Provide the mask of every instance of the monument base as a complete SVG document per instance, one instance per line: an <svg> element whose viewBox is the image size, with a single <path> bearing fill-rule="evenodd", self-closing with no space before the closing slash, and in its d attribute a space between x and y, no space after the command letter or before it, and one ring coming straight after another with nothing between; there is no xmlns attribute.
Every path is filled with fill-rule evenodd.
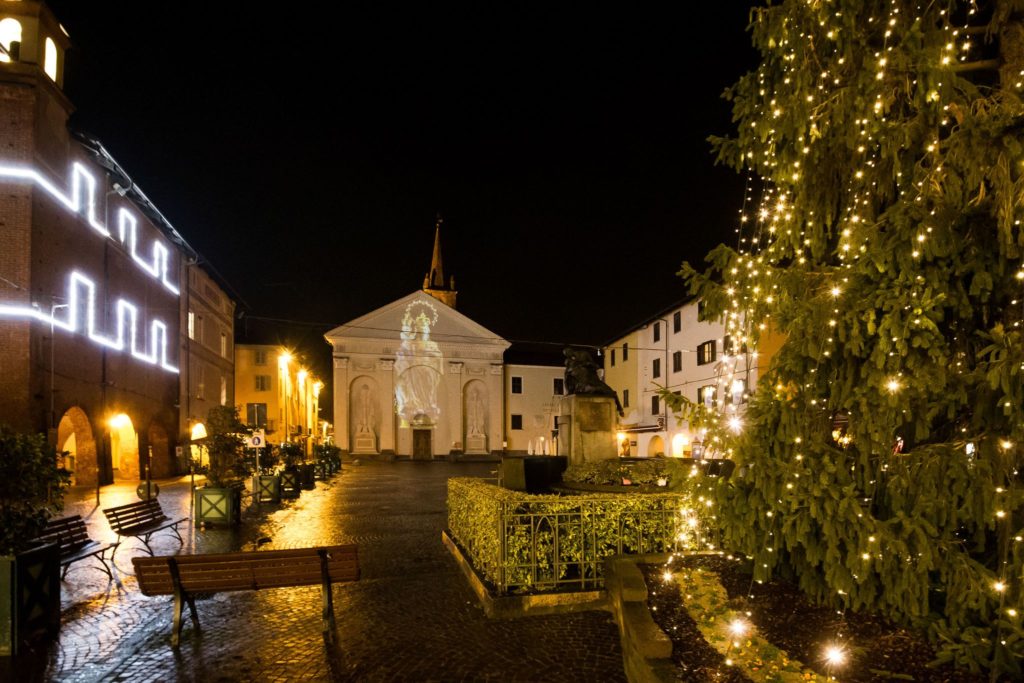
<svg viewBox="0 0 1024 683"><path fill-rule="evenodd" d="M482 434L477 435L467 435L465 453L470 454L484 454L488 453L487 444L487 436Z"/></svg>
<svg viewBox="0 0 1024 683"><path fill-rule="evenodd" d="M376 436L372 433L362 433L356 435L354 441L354 448L353 453L360 454L377 454L377 449Z"/></svg>
<svg viewBox="0 0 1024 683"><path fill-rule="evenodd" d="M614 399L606 396L570 395L561 399L561 414L558 419L558 454L566 456L570 465L599 461L618 457L615 427L616 408Z"/></svg>

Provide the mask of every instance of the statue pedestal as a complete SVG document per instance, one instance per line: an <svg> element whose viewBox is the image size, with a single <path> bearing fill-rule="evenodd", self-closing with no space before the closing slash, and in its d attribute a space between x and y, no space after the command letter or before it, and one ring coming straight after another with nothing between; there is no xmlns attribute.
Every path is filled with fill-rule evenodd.
<svg viewBox="0 0 1024 683"><path fill-rule="evenodd" d="M484 434L473 434L466 436L466 443L465 454L487 454L487 436Z"/></svg>
<svg viewBox="0 0 1024 683"><path fill-rule="evenodd" d="M377 454L377 446L376 437L373 432L365 431L356 434L354 438L354 448L353 453L358 454Z"/></svg>
<svg viewBox="0 0 1024 683"><path fill-rule="evenodd" d="M604 396L570 395L561 399L561 414L558 421L558 454L567 456L569 464L576 464L599 461L614 458L618 456L615 428L616 403L613 398Z"/></svg>

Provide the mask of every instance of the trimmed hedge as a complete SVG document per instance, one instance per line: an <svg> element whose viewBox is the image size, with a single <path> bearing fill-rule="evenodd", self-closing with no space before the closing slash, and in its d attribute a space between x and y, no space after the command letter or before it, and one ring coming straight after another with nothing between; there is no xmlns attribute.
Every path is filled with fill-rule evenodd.
<svg viewBox="0 0 1024 683"><path fill-rule="evenodd" d="M603 583L603 559L612 555L670 552L682 547L704 548L718 544L711 499L700 495L704 477L694 477L688 490L666 493L591 494L565 496L528 494L508 490L476 478L453 478L448 481L448 529L480 575L499 593L599 588Z"/></svg>

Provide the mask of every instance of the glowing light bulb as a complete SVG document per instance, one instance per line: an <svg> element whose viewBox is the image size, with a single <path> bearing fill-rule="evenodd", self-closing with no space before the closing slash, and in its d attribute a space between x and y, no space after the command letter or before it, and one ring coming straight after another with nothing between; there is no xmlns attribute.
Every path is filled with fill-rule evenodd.
<svg viewBox="0 0 1024 683"><path fill-rule="evenodd" d="M825 651L824 658L827 664L831 667L836 667L840 666L846 662L846 652L842 647L835 645L829 645Z"/></svg>

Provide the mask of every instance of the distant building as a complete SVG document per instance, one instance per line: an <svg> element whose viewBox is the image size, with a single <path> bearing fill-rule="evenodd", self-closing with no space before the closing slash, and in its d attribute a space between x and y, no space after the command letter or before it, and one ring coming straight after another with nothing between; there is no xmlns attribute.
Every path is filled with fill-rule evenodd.
<svg viewBox="0 0 1024 683"><path fill-rule="evenodd" d="M628 394L630 406L624 407L626 415L620 422L620 454L624 452L623 444L628 444L629 455L643 457L665 456L686 457L701 457L704 449L703 434L693 430L672 413L658 392L663 388L699 402L741 415L746 402L781 342L777 335L763 335L757 349L724 334L723 324L703 319L701 303L695 299L687 299L654 315L607 344L603 349L606 382L624 399Z"/></svg>
<svg viewBox="0 0 1024 683"><path fill-rule="evenodd" d="M504 451L512 452L556 455L556 419L561 413L561 398L565 395L564 370L564 358L561 347L554 344L543 347L536 345L515 344L504 353L505 367L506 444Z"/></svg>
<svg viewBox="0 0 1024 683"><path fill-rule="evenodd" d="M235 348L235 399L242 422L251 427L265 430L268 443L296 442L303 445L308 454L315 444L323 442L326 425L319 419L319 398L324 383L310 371L294 353L280 345L239 343Z"/></svg>
<svg viewBox="0 0 1024 683"><path fill-rule="evenodd" d="M178 466L174 450L188 438L179 407L183 395L182 366L189 367L194 355L181 345L191 273L200 278L197 254L97 140L67 129L72 105L63 92L65 55L71 41L46 5L36 0L0 3L0 179L0 421L23 431L46 432L58 448L69 453L66 464L76 485L106 484L118 479L139 480L150 466L153 477L172 475ZM220 377L230 373L230 362L216 362ZM220 380L213 375L212 400L219 400ZM222 321L231 339L230 312Z"/></svg>

